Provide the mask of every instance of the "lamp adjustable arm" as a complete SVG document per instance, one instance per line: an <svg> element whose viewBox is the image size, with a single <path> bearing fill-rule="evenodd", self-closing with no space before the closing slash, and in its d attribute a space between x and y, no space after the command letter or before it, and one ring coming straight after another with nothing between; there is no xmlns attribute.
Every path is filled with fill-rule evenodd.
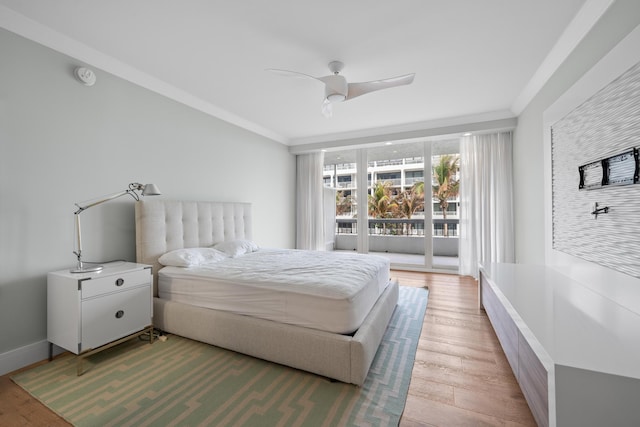
<svg viewBox="0 0 640 427"><path fill-rule="evenodd" d="M78 210L73 213L77 215L85 210L97 205L101 204L106 202L120 197L127 194L131 195L136 201L139 201L139 196L135 191L142 191L145 195L144 191L146 186L138 183L130 183L128 189L119 193L115 193L111 195L99 200L86 205L79 205L78 203L74 204L78 207Z"/></svg>
<svg viewBox="0 0 640 427"><path fill-rule="evenodd" d="M73 213L77 215L85 210L108 201L115 199L119 197L127 194L131 194L136 200L140 199L136 196L134 196L134 193L130 192L130 190L126 190L126 191L114 194L108 197L92 203L82 206L77 203L75 204L79 209Z"/></svg>
<svg viewBox="0 0 640 427"><path fill-rule="evenodd" d="M77 268L70 271L73 273L78 273L94 271L98 271L102 269L102 266L85 268L82 261L82 253L81 230L80 215L83 211L92 207L112 200L128 194L138 202L140 199L140 195L157 195L161 194L158 188L153 184L148 184L144 185L139 183L130 183L128 187L125 191L119 192L85 205L75 204L78 209L74 212L77 238L77 251L72 252L77 256Z"/></svg>

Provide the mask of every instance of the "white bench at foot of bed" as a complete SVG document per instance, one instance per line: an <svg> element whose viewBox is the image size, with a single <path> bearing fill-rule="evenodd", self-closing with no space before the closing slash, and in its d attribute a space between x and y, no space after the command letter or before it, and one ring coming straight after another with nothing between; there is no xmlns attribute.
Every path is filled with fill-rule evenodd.
<svg viewBox="0 0 640 427"><path fill-rule="evenodd" d="M242 353L348 383L359 385L363 384L398 301L398 283L392 281L380 297L356 333L352 336L342 335L265 320L154 298L154 326L160 330Z"/></svg>

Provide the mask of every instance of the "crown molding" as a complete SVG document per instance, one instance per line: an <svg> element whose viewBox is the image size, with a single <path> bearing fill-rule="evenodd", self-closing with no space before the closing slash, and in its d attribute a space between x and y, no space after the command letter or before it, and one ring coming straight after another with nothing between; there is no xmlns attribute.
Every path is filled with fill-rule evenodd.
<svg viewBox="0 0 640 427"><path fill-rule="evenodd" d="M616 0L587 0L563 33L525 87L512 104L511 109L514 115L519 116L580 42L585 37L598 21Z"/></svg>

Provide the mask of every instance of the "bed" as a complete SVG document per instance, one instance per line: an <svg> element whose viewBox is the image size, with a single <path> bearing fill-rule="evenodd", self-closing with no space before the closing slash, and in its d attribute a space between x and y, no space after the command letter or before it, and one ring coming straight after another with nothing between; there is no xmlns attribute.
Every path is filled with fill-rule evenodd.
<svg viewBox="0 0 640 427"><path fill-rule="evenodd" d="M361 261L370 258L378 272L374 275L369 274L366 287L338 287L326 296L326 287L309 286L312 290L288 292L289 288L297 289L283 279L256 274L261 268L278 260L300 258L301 265L292 263L279 270L291 270L300 285L318 275L310 261L319 256L333 258L339 254L316 252L310 258L308 251L289 251L249 248L239 256L229 256L228 246L252 242L251 205L247 203L174 201L170 200L143 200L135 204L137 262L153 265L154 285L153 324L158 329L344 382L362 386L396 305L398 297L398 284L388 278L388 265L384 267L373 257L352 255L349 260L353 265L343 269L329 268L328 283L349 282L348 277ZM167 254L192 253L199 247L208 255L222 246L227 258L202 266L185 268L167 261ZM221 271L228 275L216 278L227 291L205 291L202 284ZM340 305L359 300L360 307L346 316L337 315ZM230 298L239 301L260 301L257 305L244 305L235 312L229 311ZM250 260L258 263L248 269L241 266ZM315 310L299 308L310 301ZM275 292L275 296L266 295L265 286ZM188 296L196 294L195 301Z"/></svg>

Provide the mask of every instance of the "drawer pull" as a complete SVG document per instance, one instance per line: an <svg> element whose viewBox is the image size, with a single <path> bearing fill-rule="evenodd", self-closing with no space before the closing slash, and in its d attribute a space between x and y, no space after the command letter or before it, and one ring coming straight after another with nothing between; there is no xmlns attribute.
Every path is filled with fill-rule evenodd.
<svg viewBox="0 0 640 427"><path fill-rule="evenodd" d="M117 287L118 286L122 286L124 283L124 279L120 278L118 278L115 283Z"/></svg>
<svg viewBox="0 0 640 427"><path fill-rule="evenodd" d="M124 311L122 310L120 310L115 313L115 317L118 318L118 319L123 317L124 315Z"/></svg>

